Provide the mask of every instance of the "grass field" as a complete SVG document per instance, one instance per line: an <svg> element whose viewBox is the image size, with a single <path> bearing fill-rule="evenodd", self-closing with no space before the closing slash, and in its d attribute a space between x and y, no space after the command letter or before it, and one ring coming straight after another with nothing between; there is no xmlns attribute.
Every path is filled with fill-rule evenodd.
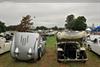
<svg viewBox="0 0 100 67"><path fill-rule="evenodd" d="M47 37L46 46L46 51L45 55L41 58L42 59L36 62L34 62L30 63L32 62L27 62L15 61L15 60L11 58L10 53L11 52L6 53L2 55L0 55L0 67L100 67L100 57L93 53L94 52L87 51L88 59L89 60L85 63L77 62L73 62L59 63L56 61L56 40L54 36L50 36L52 37Z"/></svg>

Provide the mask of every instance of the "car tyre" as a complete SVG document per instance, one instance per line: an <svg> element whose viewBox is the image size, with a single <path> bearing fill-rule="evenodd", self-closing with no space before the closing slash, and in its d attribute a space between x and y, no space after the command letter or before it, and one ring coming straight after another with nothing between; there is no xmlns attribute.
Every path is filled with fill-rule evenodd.
<svg viewBox="0 0 100 67"><path fill-rule="evenodd" d="M91 48L89 44L88 46L88 50L91 51Z"/></svg>
<svg viewBox="0 0 100 67"><path fill-rule="evenodd" d="M60 63L61 63L61 61L57 59L57 62Z"/></svg>
<svg viewBox="0 0 100 67"><path fill-rule="evenodd" d="M38 60L40 60L42 56L42 53L40 48L38 51Z"/></svg>

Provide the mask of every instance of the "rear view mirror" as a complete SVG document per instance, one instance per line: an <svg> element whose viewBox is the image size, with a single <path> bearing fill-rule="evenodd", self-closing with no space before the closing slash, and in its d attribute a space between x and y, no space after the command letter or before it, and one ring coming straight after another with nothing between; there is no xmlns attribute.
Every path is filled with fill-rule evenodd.
<svg viewBox="0 0 100 67"><path fill-rule="evenodd" d="M97 39L96 38L92 41L95 43L97 43Z"/></svg>

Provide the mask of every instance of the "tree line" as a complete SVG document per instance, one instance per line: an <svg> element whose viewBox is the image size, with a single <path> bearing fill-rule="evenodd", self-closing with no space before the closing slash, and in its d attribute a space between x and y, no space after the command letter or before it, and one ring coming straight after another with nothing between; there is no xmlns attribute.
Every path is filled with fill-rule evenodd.
<svg viewBox="0 0 100 67"><path fill-rule="evenodd" d="M11 31L16 31L25 32L30 30L32 25L35 23L31 22L32 20L32 19L30 15L27 15L23 17L22 18L20 22L20 24L16 25L14 25L6 26L4 22L0 21L0 32ZM69 14L66 18L65 23L66 21L65 27L66 29L70 30L74 30L75 31L76 30L81 31L86 29L87 28L86 19L84 16L80 16L76 18L75 17L72 13L70 16ZM46 30L50 29L57 30L64 29L64 28L60 28L56 26L52 27L53 28L48 28L44 26L38 26L34 29L37 30Z"/></svg>

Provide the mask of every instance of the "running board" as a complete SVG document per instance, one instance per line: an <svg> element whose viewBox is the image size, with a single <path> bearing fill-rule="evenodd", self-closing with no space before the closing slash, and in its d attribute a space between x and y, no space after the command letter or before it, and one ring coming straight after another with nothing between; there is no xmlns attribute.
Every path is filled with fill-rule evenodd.
<svg viewBox="0 0 100 67"><path fill-rule="evenodd" d="M87 61L89 59L58 59L58 60L63 62L64 61Z"/></svg>

